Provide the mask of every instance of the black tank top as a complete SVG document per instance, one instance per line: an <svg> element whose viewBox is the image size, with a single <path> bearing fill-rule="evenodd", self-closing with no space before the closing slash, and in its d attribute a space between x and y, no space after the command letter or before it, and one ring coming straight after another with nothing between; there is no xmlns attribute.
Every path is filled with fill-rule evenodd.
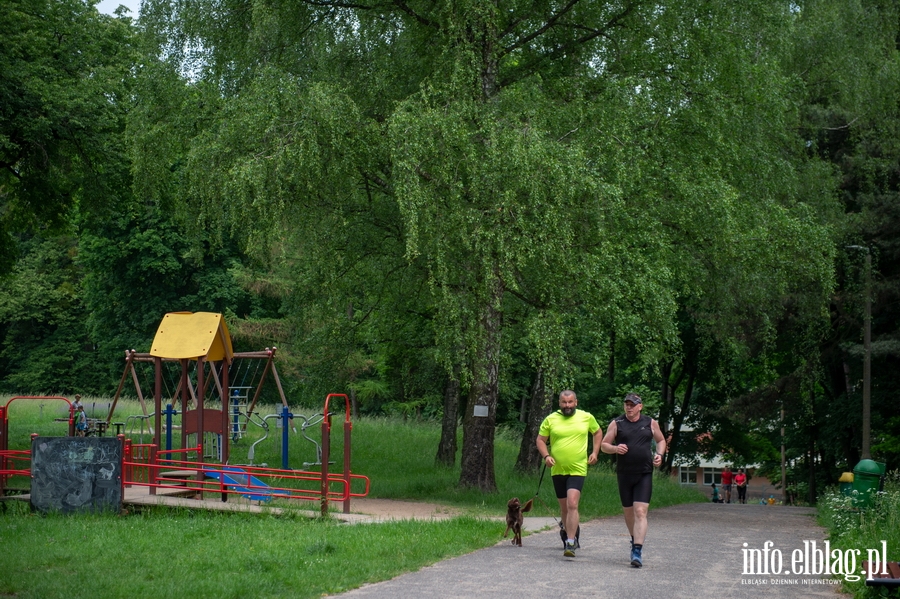
<svg viewBox="0 0 900 599"><path fill-rule="evenodd" d="M630 421L623 415L615 419L617 432L615 440L617 444L625 444L629 447L627 454L616 454L617 473L642 474L653 471L653 455L651 445L653 437L651 425L652 419L642 414L636 422Z"/></svg>

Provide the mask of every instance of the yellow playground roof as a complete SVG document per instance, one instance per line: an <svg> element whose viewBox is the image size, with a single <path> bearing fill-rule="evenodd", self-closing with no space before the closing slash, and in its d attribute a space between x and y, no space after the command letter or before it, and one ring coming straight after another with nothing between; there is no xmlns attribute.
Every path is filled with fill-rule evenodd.
<svg viewBox="0 0 900 599"><path fill-rule="evenodd" d="M150 353L155 357L174 359L197 359L204 356L208 361L219 361L226 358L230 361L233 355L231 340L223 315L218 313L198 312L171 312L163 317L153 341Z"/></svg>

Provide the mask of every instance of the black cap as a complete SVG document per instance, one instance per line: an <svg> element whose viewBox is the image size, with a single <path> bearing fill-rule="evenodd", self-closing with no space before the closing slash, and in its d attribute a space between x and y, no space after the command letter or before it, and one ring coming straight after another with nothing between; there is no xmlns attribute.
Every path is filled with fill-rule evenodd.
<svg viewBox="0 0 900 599"><path fill-rule="evenodd" d="M642 400L640 396L634 393L628 393L625 397L624 401L628 402L629 401L630 401L636 405L638 404L642 404Z"/></svg>

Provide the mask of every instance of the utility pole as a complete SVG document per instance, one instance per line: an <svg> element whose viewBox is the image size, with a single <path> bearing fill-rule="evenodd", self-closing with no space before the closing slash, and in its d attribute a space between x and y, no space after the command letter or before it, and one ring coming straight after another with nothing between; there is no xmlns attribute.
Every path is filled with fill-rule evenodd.
<svg viewBox="0 0 900 599"><path fill-rule="evenodd" d="M782 404L781 413L781 478L782 500L782 505L787 505L786 481L785 446L784 408Z"/></svg>
<svg viewBox="0 0 900 599"><path fill-rule="evenodd" d="M871 369L871 253L866 249L866 284L864 337L863 411L862 434L862 459L871 459L870 450L870 433Z"/></svg>

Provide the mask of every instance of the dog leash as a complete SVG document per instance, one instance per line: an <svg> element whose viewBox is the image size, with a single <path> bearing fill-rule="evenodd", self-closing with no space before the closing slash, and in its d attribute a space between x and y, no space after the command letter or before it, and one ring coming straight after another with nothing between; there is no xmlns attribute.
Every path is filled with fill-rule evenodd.
<svg viewBox="0 0 900 599"><path fill-rule="evenodd" d="M539 493L546 470L546 462L544 462L540 477L538 486L534 497L538 499L542 505L544 505L548 512L550 512L552 517L562 531L564 528L564 524L559 520L555 516L552 509L547 505L539 495Z"/></svg>
<svg viewBox="0 0 900 599"><path fill-rule="evenodd" d="M539 496L539 493L547 466L546 465L546 461L543 461L543 466L539 480L539 483L535 494L535 498Z"/></svg>

